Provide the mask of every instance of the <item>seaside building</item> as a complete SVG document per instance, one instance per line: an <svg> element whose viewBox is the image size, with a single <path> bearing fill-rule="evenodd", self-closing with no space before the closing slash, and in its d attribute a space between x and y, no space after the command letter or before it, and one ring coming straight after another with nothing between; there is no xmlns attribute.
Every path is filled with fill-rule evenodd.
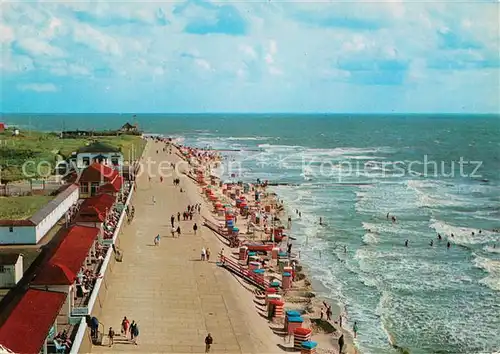
<svg viewBox="0 0 500 354"><path fill-rule="evenodd" d="M137 133L138 131L138 129L137 124L133 125L127 122L120 128L120 132L125 133Z"/></svg>
<svg viewBox="0 0 500 354"><path fill-rule="evenodd" d="M33 245L38 243L57 223L79 200L79 187L75 184L70 184L65 188L51 201L29 218L22 220L0 220L0 245L10 245L14 244L29 245Z"/></svg>
<svg viewBox="0 0 500 354"><path fill-rule="evenodd" d="M78 213L75 218L75 223L79 225L91 227L95 227L101 229L108 215L112 210L116 199L114 196L107 194L100 194L87 199L81 204L81 205Z"/></svg>
<svg viewBox="0 0 500 354"><path fill-rule="evenodd" d="M117 170L103 164L95 162L83 170L78 180L78 183L80 187L80 196L83 198L94 196L100 193L116 193L120 191L123 183L123 179Z"/></svg>
<svg viewBox="0 0 500 354"><path fill-rule="evenodd" d="M23 275L23 255L19 253L0 253L0 288L11 288L15 286L21 279Z"/></svg>
<svg viewBox="0 0 500 354"><path fill-rule="evenodd" d="M77 322L79 318L74 321L71 318L79 317L87 315L88 309L87 304L89 289L87 289L84 280L84 269L90 269L92 274L95 274L94 267L98 265L97 247L97 241L100 231L98 228L77 225L67 229L66 234L54 253L36 274L34 280L29 284L32 288L57 292L66 294L65 302L59 313L59 324L67 324L73 322Z"/></svg>
<svg viewBox="0 0 500 354"><path fill-rule="evenodd" d="M5 321L0 327L0 344L7 350L16 353L48 353L47 346L49 338L54 337L57 332L57 317L67 297L64 293L29 289L18 302Z"/></svg>
<svg viewBox="0 0 500 354"><path fill-rule="evenodd" d="M114 168L119 168L123 166L124 160L123 154L121 153L120 149L114 147L108 144L96 141L77 150L76 159L76 165L78 169L82 169L87 167L94 163L98 163L113 167Z"/></svg>

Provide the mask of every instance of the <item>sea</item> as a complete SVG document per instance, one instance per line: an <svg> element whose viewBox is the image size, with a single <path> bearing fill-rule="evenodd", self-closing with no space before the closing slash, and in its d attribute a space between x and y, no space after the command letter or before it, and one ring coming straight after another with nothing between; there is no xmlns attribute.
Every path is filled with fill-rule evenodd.
<svg viewBox="0 0 500 354"><path fill-rule="evenodd" d="M350 115L264 114L255 115L211 114L34 115L4 115L0 120L28 129L59 131L63 129L116 129L126 122L137 123L145 132L174 137L184 144L204 148L220 149L224 157L223 169L218 172L227 180L255 182L257 178L276 184L272 189L284 203L293 220L291 236L295 238L294 246L318 287L319 294L340 304L347 314L347 328L357 321L358 335L355 342L362 353L398 353L405 349L412 353L491 353L500 350L500 203L500 117L489 115Z"/></svg>

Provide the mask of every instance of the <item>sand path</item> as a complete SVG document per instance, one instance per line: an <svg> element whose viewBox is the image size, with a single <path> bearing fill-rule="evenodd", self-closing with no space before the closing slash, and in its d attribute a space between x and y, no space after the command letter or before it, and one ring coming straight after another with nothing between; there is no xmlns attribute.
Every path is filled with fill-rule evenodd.
<svg viewBox="0 0 500 354"><path fill-rule="evenodd" d="M181 238L171 238L170 216L201 200L197 187L188 179L182 178L182 187L188 191L182 193L172 185L172 177L160 182L157 176L149 184L147 174L143 174L138 180L137 192L132 201L137 214L131 225L125 227L120 238L120 247L124 252L124 262L116 264L103 310L99 319L107 330L111 325L118 334L123 316L139 323L140 333L137 347L118 336L113 347L94 346L92 352L204 353L204 338L209 331L215 340L211 353L283 353L276 345L281 341L270 331L268 322L255 311L252 294L241 286L237 280L225 270L215 266L216 255L223 246L214 235L201 225L201 215L196 215L193 221L180 221L182 232ZM163 153L161 144L149 142L143 157L158 161L176 162L180 160L176 155ZM212 251L211 262L200 262L200 249L208 246ZM153 239L158 233L162 236L160 246L155 247ZM194 221L199 225L198 235L194 235L192 228ZM156 199L156 206L152 201L154 195ZM103 344L109 343L106 337Z"/></svg>

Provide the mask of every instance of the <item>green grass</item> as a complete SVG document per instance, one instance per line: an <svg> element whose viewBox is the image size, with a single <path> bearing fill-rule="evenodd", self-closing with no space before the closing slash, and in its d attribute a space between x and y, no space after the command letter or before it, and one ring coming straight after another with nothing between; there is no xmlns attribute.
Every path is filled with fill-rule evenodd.
<svg viewBox="0 0 500 354"><path fill-rule="evenodd" d="M120 148L124 156L125 161L130 159L137 158L141 155L145 145L144 141L140 136L124 135L113 137L107 137L91 139L84 138L74 139L60 139L58 134L32 131L16 137L12 136L10 130L0 134L0 180L5 183L26 179L23 170L23 164L27 174L44 175L52 173L59 156L65 159L71 156L71 154L92 141L96 140L107 143L113 146ZM42 166L39 174L35 166ZM26 161L34 162L29 164L25 164ZM41 161L48 162L40 165Z"/></svg>
<svg viewBox="0 0 500 354"><path fill-rule="evenodd" d="M20 196L18 197L0 197L0 220L4 219L13 220L22 220L30 217L44 206L53 199L53 197L47 196Z"/></svg>

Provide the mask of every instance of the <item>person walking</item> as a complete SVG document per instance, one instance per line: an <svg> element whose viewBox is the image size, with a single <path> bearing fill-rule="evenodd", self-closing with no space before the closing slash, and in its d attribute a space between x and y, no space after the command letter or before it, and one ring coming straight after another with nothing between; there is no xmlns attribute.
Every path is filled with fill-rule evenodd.
<svg viewBox="0 0 500 354"><path fill-rule="evenodd" d="M211 252L209 247L208 249L207 247L206 252L206 260L209 261Z"/></svg>
<svg viewBox="0 0 500 354"><path fill-rule="evenodd" d="M121 326L121 332L125 337L127 334L129 329L130 323L126 316L125 316L122 321Z"/></svg>
<svg viewBox="0 0 500 354"><path fill-rule="evenodd" d="M328 307L326 311L327 321L330 321L331 319L332 312L331 307L332 306L328 306Z"/></svg>
<svg viewBox="0 0 500 354"><path fill-rule="evenodd" d="M338 340L339 349L339 353L342 354L344 345L344 336L342 333Z"/></svg>
<svg viewBox="0 0 500 354"><path fill-rule="evenodd" d="M206 255L206 251L204 247L202 247L201 254L201 260L204 261L205 261Z"/></svg>
<svg viewBox="0 0 500 354"><path fill-rule="evenodd" d="M134 329L136 325L135 322L136 321L132 321L131 325L130 326L130 338L132 342L134 339Z"/></svg>
<svg viewBox="0 0 500 354"><path fill-rule="evenodd" d="M138 345L137 341L139 334L139 328L137 323L134 323L134 326L132 332L133 330L133 343L136 345Z"/></svg>
<svg viewBox="0 0 500 354"><path fill-rule="evenodd" d="M213 342L213 339L210 333L209 332L205 339L205 353L209 353L210 351L211 346Z"/></svg>
<svg viewBox="0 0 500 354"><path fill-rule="evenodd" d="M111 326L108 332L109 343L109 347L113 347L112 346L114 343L114 339L115 333Z"/></svg>
<svg viewBox="0 0 500 354"><path fill-rule="evenodd" d="M154 238L154 242L155 246L159 246L160 242L160 236L159 234Z"/></svg>
<svg viewBox="0 0 500 354"><path fill-rule="evenodd" d="M358 337L357 336L358 329L357 322L354 322L353 329L354 334L354 338Z"/></svg>
<svg viewBox="0 0 500 354"><path fill-rule="evenodd" d="M181 229L179 225L176 230L176 231L178 235L178 237L180 237L181 231Z"/></svg>
<svg viewBox="0 0 500 354"><path fill-rule="evenodd" d="M195 236L197 233L197 231L198 227L196 223L193 225L193 229Z"/></svg>
<svg viewBox="0 0 500 354"><path fill-rule="evenodd" d="M181 215L179 211L177 214L177 221L180 222L180 217Z"/></svg>
<svg viewBox="0 0 500 354"><path fill-rule="evenodd" d="M171 215L170 222L171 220L171 226L174 227L175 218L174 215Z"/></svg>

